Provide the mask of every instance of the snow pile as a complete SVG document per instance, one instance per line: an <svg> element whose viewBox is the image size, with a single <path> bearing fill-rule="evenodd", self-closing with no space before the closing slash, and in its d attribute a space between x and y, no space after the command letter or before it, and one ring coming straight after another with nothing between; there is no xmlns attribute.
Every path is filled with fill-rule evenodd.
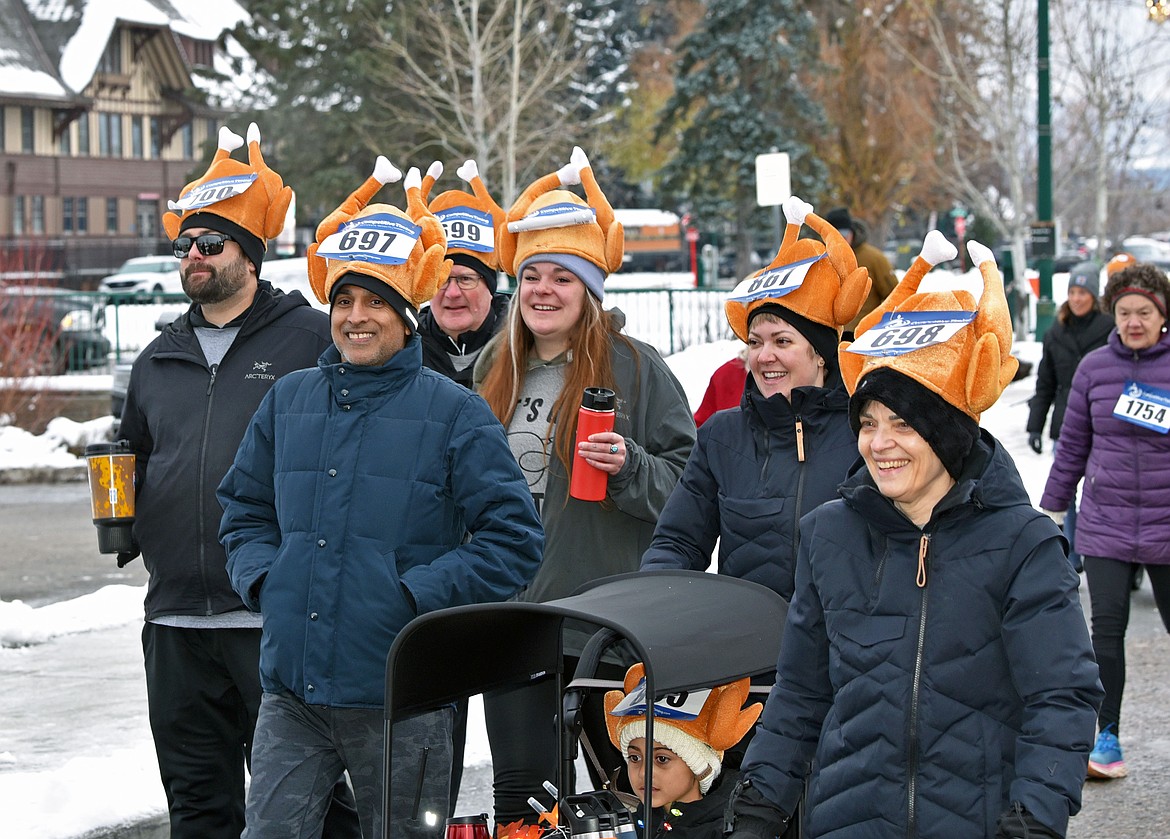
<svg viewBox="0 0 1170 839"><path fill-rule="evenodd" d="M35 608L30 607L19 600L7 601L0 600L0 648L29 646L43 643L54 637L108 628L142 620L142 606L145 590L144 586L110 585L88 595Z"/></svg>

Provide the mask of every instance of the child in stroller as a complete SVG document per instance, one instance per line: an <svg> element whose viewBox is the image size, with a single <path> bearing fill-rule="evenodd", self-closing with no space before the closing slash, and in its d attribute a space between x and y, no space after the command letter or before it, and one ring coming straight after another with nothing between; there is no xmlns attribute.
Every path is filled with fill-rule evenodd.
<svg viewBox="0 0 1170 839"><path fill-rule="evenodd" d="M638 799L646 800L644 759L654 760L650 802L656 813L654 821L658 838L670 834L671 839L717 839L723 835L723 813L738 776L737 771L722 772L723 752L740 741L755 723L763 707L758 703L742 708L749 694L749 680L744 678L730 684L668 695L654 703L654 748L648 748L645 740L647 703L643 665L637 662L627 670L622 689L608 692L605 697L606 721L611 741L625 754L630 782Z"/></svg>

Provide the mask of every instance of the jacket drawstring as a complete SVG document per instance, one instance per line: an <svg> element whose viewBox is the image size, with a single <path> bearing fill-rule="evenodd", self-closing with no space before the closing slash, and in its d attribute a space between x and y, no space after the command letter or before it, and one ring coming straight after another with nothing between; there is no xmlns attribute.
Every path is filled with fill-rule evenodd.
<svg viewBox="0 0 1170 839"><path fill-rule="evenodd" d="M921 536L916 580L917 586L921 588L925 587L927 580L926 562L929 543L930 535L925 533Z"/></svg>
<svg viewBox="0 0 1170 839"><path fill-rule="evenodd" d="M805 462L804 437L804 432L802 419L797 415L795 423L796 442L797 446L798 462Z"/></svg>

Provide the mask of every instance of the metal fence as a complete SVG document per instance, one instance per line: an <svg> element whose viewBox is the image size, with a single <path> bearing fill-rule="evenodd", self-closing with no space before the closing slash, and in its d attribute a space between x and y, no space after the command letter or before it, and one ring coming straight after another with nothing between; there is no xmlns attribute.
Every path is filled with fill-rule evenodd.
<svg viewBox="0 0 1170 839"><path fill-rule="evenodd" d="M610 290L605 295L605 308L621 310L626 319L625 332L656 347L664 356L678 352L690 346L731 337L723 309L727 291L700 289L655 289L651 290ZM182 294L154 294L145 298L130 296L116 297L96 292L76 292L76 296L90 298L97 312L104 312L104 323L100 328L111 344L109 364L70 371L71 375L108 374L116 364L129 362L140 349L157 335L160 326L188 308L189 302Z"/></svg>

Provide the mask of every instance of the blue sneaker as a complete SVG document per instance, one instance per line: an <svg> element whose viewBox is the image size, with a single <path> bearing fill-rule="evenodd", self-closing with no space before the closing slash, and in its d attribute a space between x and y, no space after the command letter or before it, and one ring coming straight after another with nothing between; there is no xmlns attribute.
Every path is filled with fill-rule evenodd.
<svg viewBox="0 0 1170 839"><path fill-rule="evenodd" d="M1092 778L1110 779L1126 777L1127 772L1118 738L1113 732L1112 723L1099 733L1094 747L1089 757L1088 766L1088 776Z"/></svg>

